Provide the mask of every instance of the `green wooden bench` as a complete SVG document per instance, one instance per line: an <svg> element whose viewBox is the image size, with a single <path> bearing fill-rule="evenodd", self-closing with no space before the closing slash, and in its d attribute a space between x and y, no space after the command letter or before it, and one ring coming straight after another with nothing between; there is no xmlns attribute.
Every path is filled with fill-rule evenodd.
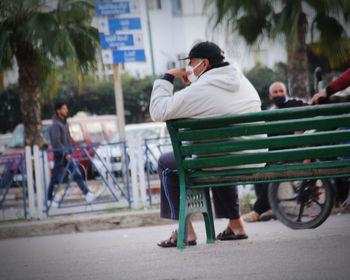
<svg viewBox="0 0 350 280"><path fill-rule="evenodd" d="M184 248L183 241L187 240L188 218L194 213L202 213L205 221L207 240L207 244L215 241L215 234L209 187L225 186L322 178L329 178L350 176L350 159L336 159L339 157L350 156L350 144L343 144L350 141L350 130L342 129L350 126L350 102L341 104L324 105L274 110L248 114L204 119L181 119L168 121L167 125L171 139L179 175L180 189L180 208L177 247ZM229 168L228 170L212 171L207 169L237 166L244 164L271 163L286 162L282 165L273 165L257 168ZM279 135L266 138L229 140L233 137L256 135L258 134ZM242 153L242 150L272 149L264 152ZM305 164L301 163L306 159L319 159L323 160ZM295 131L316 130L312 133L294 134Z"/></svg>

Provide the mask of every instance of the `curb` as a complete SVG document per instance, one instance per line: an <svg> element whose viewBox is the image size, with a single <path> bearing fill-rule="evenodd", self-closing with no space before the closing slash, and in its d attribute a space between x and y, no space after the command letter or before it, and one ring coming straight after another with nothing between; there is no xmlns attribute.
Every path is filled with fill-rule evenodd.
<svg viewBox="0 0 350 280"><path fill-rule="evenodd" d="M143 210L141 211L137 211L108 214L96 214L87 216L82 215L71 217L57 217L44 220L40 220L19 222L15 223L11 222L0 225L0 239L41 236L45 235L68 234L82 232L128 228L147 226L178 223L176 221L161 219L159 214L159 210Z"/></svg>
<svg viewBox="0 0 350 280"><path fill-rule="evenodd" d="M105 214L97 213L88 215L84 214L66 217L68 216L53 217L42 220L38 220L15 222L6 222L0 225L0 239L18 238L29 237L33 237L49 235L66 234L104 230L108 230L149 226L172 224L177 225L177 221L164 219L160 218L159 209L147 210L131 211L109 214ZM350 213L350 206L349 208L341 211L336 208L333 209L331 214L335 215L345 213ZM192 219L202 219L201 215L194 215Z"/></svg>

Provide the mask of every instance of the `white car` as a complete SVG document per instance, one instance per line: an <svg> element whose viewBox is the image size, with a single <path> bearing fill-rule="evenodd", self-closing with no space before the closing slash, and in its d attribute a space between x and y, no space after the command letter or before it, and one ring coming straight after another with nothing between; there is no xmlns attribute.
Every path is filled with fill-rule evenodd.
<svg viewBox="0 0 350 280"><path fill-rule="evenodd" d="M137 139L141 139L144 152L145 169L147 167L146 162L148 160L151 173L157 171L157 163L158 159L161 154L172 150L171 142L169 136L165 122L148 122L150 123L130 124L125 126L126 140L127 147L129 145L130 141ZM124 145L119 139L119 133L115 134L110 143L104 143L97 148L93 163L94 163L97 175L106 173L107 169L115 174L120 174L125 165L125 160L122 164L122 155L124 152ZM128 148L125 149L128 151Z"/></svg>

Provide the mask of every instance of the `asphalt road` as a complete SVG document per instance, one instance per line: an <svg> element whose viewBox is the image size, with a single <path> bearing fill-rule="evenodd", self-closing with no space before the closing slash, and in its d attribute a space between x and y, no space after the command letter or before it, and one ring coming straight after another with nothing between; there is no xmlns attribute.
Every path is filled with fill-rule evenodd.
<svg viewBox="0 0 350 280"><path fill-rule="evenodd" d="M250 239L243 241L217 241L213 244L205 244L204 224L201 220L194 223L198 236L198 245L182 250L176 248L164 249L156 246L157 241L168 237L176 225L168 225L60 235L0 240L0 279L10 280L15 279L55 280L124 279L244 279L317 279L346 280L350 279L350 214L332 215L322 226L313 230L292 230L277 221L263 222L245 225ZM226 227L226 220L215 220L217 233Z"/></svg>

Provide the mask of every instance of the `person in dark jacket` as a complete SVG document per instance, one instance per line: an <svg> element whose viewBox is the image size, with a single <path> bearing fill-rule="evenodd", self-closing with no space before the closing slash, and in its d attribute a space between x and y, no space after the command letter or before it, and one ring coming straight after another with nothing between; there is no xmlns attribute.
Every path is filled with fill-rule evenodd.
<svg viewBox="0 0 350 280"><path fill-rule="evenodd" d="M275 216L271 209L268 199L268 189L269 183L262 183L254 185L257 198L253 206L253 210L247 214L243 215L243 219L245 222L249 222L266 221L275 218ZM269 98L273 103L272 110L277 109L288 108L293 107L306 106L311 105L304 100L300 98L289 98L285 85L281 82L275 82L270 85L269 90Z"/></svg>
<svg viewBox="0 0 350 280"><path fill-rule="evenodd" d="M84 194L87 202L91 202L95 200L98 195L93 193L89 192L87 187L84 182L81 174L79 170L76 166L71 154L72 150L66 148L72 147L72 141L69 130L68 124L66 119L68 114L68 108L66 104L61 102L55 104L55 111L56 113L53 118L53 122L50 133L51 144L54 149L61 149L54 152L54 166L52 171L51 178L49 185L47 197L49 206L57 206L53 196L54 186L58 183L61 176L63 168L66 167L67 163L69 162L68 168L70 172L73 172L75 168L74 179L77 183L79 187Z"/></svg>
<svg viewBox="0 0 350 280"><path fill-rule="evenodd" d="M294 107L305 106L311 105L308 102L301 98L289 98L288 95L286 87L282 82L276 82L272 83L269 88L269 99L273 102L274 106L270 109L278 109Z"/></svg>

